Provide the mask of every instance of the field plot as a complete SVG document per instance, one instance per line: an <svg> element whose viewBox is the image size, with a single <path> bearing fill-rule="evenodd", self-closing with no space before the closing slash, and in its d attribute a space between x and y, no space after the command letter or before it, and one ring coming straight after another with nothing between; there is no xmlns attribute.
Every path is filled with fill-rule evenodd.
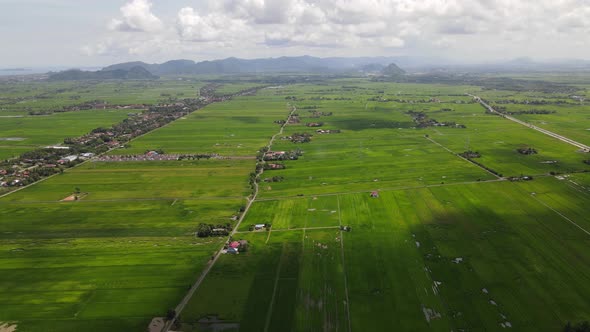
<svg viewBox="0 0 590 332"><path fill-rule="evenodd" d="M164 199L219 198L241 198L248 195L248 184L246 176L254 167L254 160L212 160L188 161L115 162L89 162L74 170L55 176L47 181L41 186L33 186L24 191L17 192L6 197L5 201L17 202L40 201L60 201L78 189L85 194L81 199L89 201L120 200Z"/></svg>
<svg viewBox="0 0 590 332"><path fill-rule="evenodd" d="M201 161L89 163L3 198L0 202L2 229L0 236L0 291L5 299L0 306L0 321L16 322L21 331L103 331L144 330L152 317L165 315L166 311L174 306L222 244L223 238L195 238L198 223L227 224L244 203L244 196L248 194L247 174L253 169L253 160L199 160ZM66 202L59 201L75 192L77 187L82 193L79 200Z"/></svg>
<svg viewBox="0 0 590 332"><path fill-rule="evenodd" d="M62 113L57 113L45 116L28 116L9 118L0 118L0 158L14 157L25 151L48 145L63 143L64 138L80 136L98 127L107 127L124 119L127 117L128 110L89 110L85 111Z"/></svg>
<svg viewBox="0 0 590 332"><path fill-rule="evenodd" d="M334 81L324 86L289 86L282 91L296 106L297 121L288 124L272 146L272 151L304 150L298 160L280 160L287 168L263 172L259 195L233 238L249 240L249 250L238 255L223 255L183 313L184 331L226 325L239 331L313 330L360 331L385 329L407 331L492 330L510 329L519 331L560 330L566 322L587 320L590 304L584 297L589 292L590 258L585 249L590 242L590 220L586 212L589 178L584 173L568 174L586 169L584 154L557 140L497 116L485 114L483 108L459 91L478 91L472 87L417 86L413 85ZM469 150L481 152L481 157L473 160L506 176L534 175L534 181L512 183L456 155ZM419 126L412 114L420 112L440 123L455 123L463 126ZM299 132L313 135L308 143L293 143L289 137ZM516 151L525 145L537 148L538 155L522 155ZM256 224L272 224L271 230L248 231ZM350 232L339 230L340 225L352 227ZM317 130L333 130L341 132L322 133ZM548 177L549 172L565 174ZM307 123L322 123L317 128Z"/></svg>
<svg viewBox="0 0 590 332"><path fill-rule="evenodd" d="M272 121L284 119L290 110L283 98L273 97L266 95L262 91L262 96L244 97L236 98L230 102L212 104L164 128L146 135L132 142L130 148L115 150L112 154L126 154L143 153L147 150L162 149L167 153L216 153L226 156L255 156L258 149L266 144L270 138L278 129L278 125Z"/></svg>
<svg viewBox="0 0 590 332"><path fill-rule="evenodd" d="M564 321L583 319L590 304L583 297L588 291L588 255L580 255L580 250L588 244L588 235L565 221L561 217L509 183L487 183L453 187L442 187L384 193L378 200L362 195L342 196L342 223L352 225L353 232L344 234L345 254L348 274L353 329L377 328L381 326L394 326L401 330L499 329L508 323L517 330L538 330L539 326L558 331Z"/></svg>
<svg viewBox="0 0 590 332"><path fill-rule="evenodd" d="M77 105L85 102L98 101L116 105L137 104L152 104L166 101L172 98L194 98L198 96L198 90L205 84L195 79L172 80L163 79L151 81L96 81L74 82L45 82L33 83L29 82L13 83L0 83L0 97L1 115L8 114L28 114L28 112L50 111L59 110L66 106Z"/></svg>
<svg viewBox="0 0 590 332"><path fill-rule="evenodd" d="M214 315L223 322L235 324L235 329L242 331L263 331L290 330L295 331L314 330L321 326L324 331L346 331L348 327L347 307L341 257L340 232L337 228L332 230L300 230L284 232L273 232L268 242L264 233L239 234L236 238L247 239L250 245L248 251L239 255L224 255L216 265L210 276L183 313L184 321L196 328L203 325L198 323L201 316ZM227 293L228 297L219 297L212 303L204 300L220 292Z"/></svg>
<svg viewBox="0 0 590 332"><path fill-rule="evenodd" d="M193 233L198 222L205 221L219 222L227 220L240 201L199 202L184 201L171 206L170 202L97 203L9 204L2 204L1 265L0 289L4 300L0 307L0 320L18 322L19 329L26 331L135 330L144 329L151 317L161 315L177 301L221 242L217 238L205 241L195 239ZM203 213L207 218L198 218Z"/></svg>
<svg viewBox="0 0 590 332"><path fill-rule="evenodd" d="M467 127L461 130L449 129L426 129L432 139L458 154L468 150L477 151L482 155L475 160L505 176L511 176L547 174L551 172L570 172L590 169L583 161L587 159L587 155L578 151L579 149L564 142L498 116L485 114L483 107L476 104L471 104L464 106L443 105L442 107L453 107L454 111L440 113L426 112L440 121L447 121L454 119ZM535 149L538 153L530 155L520 154L516 149L529 147Z"/></svg>
<svg viewBox="0 0 590 332"><path fill-rule="evenodd" d="M296 133L307 133L313 135L310 143L297 144L287 140L279 140L272 146L275 151L303 150L303 157L295 161L285 161L286 170L274 170L267 174L285 177L283 182L261 185L263 197L289 196L340 192L361 191L456 182L464 182L495 179L493 175L470 163L456 156L426 139L424 135L431 133L426 129L415 129L411 117L404 112L408 110L399 105L388 103L381 103L378 108L369 107L365 110L365 104L357 101L342 101L333 99L326 101L307 100L297 103L300 123L287 125L285 132L286 136ZM323 122L320 130L340 130L340 133L332 134L317 133L318 128L305 127L305 123ZM315 118L309 109L331 115ZM463 129L440 129L451 134ZM313 95L311 91L304 96Z"/></svg>
<svg viewBox="0 0 590 332"><path fill-rule="evenodd" d="M492 103L497 108L502 111L511 113L512 116L537 126L557 133L578 141L587 145L590 144L590 133L588 125L590 118L588 114L590 107L585 101L578 98L586 98L587 88L586 91L582 90L568 94L560 93L517 92L509 91L478 92L479 95Z"/></svg>
<svg viewBox="0 0 590 332"><path fill-rule="evenodd" d="M254 204L246 217L240 226L240 231L247 231L250 226L256 224L263 224L270 223L273 230L326 227L335 227L339 225L338 214L338 205L336 196L322 196L316 197L294 199L259 201Z"/></svg>

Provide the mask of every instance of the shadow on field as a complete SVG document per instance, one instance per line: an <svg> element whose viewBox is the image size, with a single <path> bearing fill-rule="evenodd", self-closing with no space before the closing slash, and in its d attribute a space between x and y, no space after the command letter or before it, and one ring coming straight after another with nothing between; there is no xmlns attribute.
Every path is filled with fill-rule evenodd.
<svg viewBox="0 0 590 332"><path fill-rule="evenodd" d="M541 209L533 211L517 211L499 207L495 210L484 206L462 207L464 213L441 213L433 215L430 219L409 227L407 239L409 245L418 251L430 280L434 280L433 289L445 304L445 309L440 311L442 315L450 318L453 326L461 329L496 328L504 327L507 323L517 328L536 322L531 326L548 327L558 331L566 322L555 316L545 314L560 308L571 306L570 310L564 313L564 318L576 312L588 312L590 305L580 291L589 287L575 275L590 273L590 255L580 255L579 248L587 243L587 236L552 212ZM485 326L485 317L502 317L497 326ZM521 308L536 308L525 316L521 317ZM440 201L452 206L454 202Z"/></svg>
<svg viewBox="0 0 590 332"><path fill-rule="evenodd" d="M243 315L240 321L240 331L265 331L269 311L272 305L272 310L268 327L268 331L276 331L283 327L294 326L295 313L297 302L297 287L299 276L300 259L302 255L300 242L289 242L287 243L275 243L269 244L270 248L266 252L266 257L260 260L257 265L249 268L257 270L249 291ZM274 290L277 268L280 268L276 291ZM274 303L271 304L274 292Z"/></svg>

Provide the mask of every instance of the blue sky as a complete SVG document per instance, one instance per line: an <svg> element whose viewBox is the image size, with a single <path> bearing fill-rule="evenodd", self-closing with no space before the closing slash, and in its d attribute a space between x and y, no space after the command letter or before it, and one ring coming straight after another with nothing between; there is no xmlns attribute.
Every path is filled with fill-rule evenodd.
<svg viewBox="0 0 590 332"><path fill-rule="evenodd" d="M158 62L180 58L199 60L222 58L232 56L248 58L290 55L343 56L409 55L450 58L471 63L479 63L525 56L542 59L555 58L590 58L590 0L547 0L527 1L505 0L204 0L97 0L0 0L0 39L3 45L0 55L0 68L19 66L97 66L132 60Z"/></svg>

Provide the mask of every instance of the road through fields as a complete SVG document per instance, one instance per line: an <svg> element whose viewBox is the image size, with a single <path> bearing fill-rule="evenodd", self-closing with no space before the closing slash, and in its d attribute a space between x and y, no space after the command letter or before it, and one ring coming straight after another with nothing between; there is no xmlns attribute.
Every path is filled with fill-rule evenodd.
<svg viewBox="0 0 590 332"><path fill-rule="evenodd" d="M174 319L168 320L165 325L162 331L168 332L178 317L203 281L206 277L221 255L223 249L219 249L213 258L208 264L199 277L189 290L185 296L175 309L175 315ZM259 186L257 181L253 181L254 190L251 198L250 198L243 212L231 233L230 232L229 239L238 232L239 226L244 219L253 203L256 199L259 191ZM274 141L277 136L282 134L285 127L289 121L292 115L296 112L297 108L293 105L285 123L281 125L280 130L275 134L271 138L266 146L270 150ZM256 175L256 179L260 178L264 171L264 169L260 168Z"/></svg>

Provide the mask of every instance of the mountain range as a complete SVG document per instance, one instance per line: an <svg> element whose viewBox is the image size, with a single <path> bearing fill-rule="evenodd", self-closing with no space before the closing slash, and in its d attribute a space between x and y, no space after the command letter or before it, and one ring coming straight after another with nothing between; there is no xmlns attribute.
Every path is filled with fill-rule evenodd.
<svg viewBox="0 0 590 332"><path fill-rule="evenodd" d="M184 59L168 61L160 64L151 64L139 61L121 63L108 66L96 71L69 70L56 73L50 73L49 80L104 79L151 79L157 76L206 74L216 75L223 74L300 73L368 73L389 75L397 73L402 75L404 70L410 72L430 72L434 71L453 72L527 71L590 70L590 62L582 60L560 60L539 62L528 58L520 58L508 61L475 65L454 62L449 60L424 57L397 56L393 57L337 57L323 58L308 56L298 56L296 57L287 57L252 59L241 59L233 57L224 59L198 62Z"/></svg>
<svg viewBox="0 0 590 332"><path fill-rule="evenodd" d="M357 71L362 71L364 67L370 66L379 70L393 62L403 65L415 66L425 62L420 59L409 60L402 57L369 57L347 58L322 58L306 56L298 57L284 57L260 59L248 59L230 58L219 60L196 62L189 60L173 60L160 64L150 64L142 62L130 62L112 65L101 69L105 71L116 70L120 69L127 70L134 67L141 67L156 75L208 74L262 73L336 73Z"/></svg>

